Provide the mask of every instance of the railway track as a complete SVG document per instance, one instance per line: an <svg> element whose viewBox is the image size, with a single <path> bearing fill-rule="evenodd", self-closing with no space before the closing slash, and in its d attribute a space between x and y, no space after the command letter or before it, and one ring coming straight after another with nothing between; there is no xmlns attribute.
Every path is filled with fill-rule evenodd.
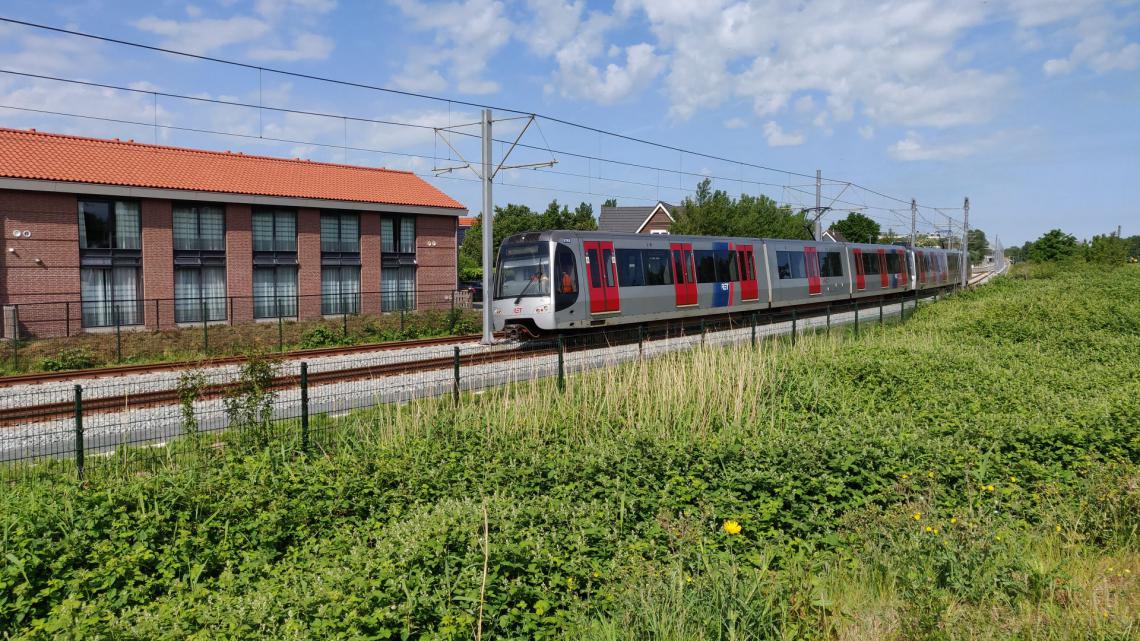
<svg viewBox="0 0 1140 641"><path fill-rule="evenodd" d="M452 368L457 364L454 356L411 360L403 362L376 364L326 371L309 372L307 376L309 385L322 385ZM180 400L177 389L163 390L125 394L85 399L83 403L83 414L106 412L123 412L143 408L177 404ZM0 425L5 427L35 422L42 422L72 418L75 413L75 404L72 400L53 403L0 409ZM519 357L514 352L481 352L459 356L458 363L460 367L490 364ZM212 400L222 398L238 387L238 383L216 383L204 387L197 400ZM270 387L275 391L299 386L299 376L291 374L275 377ZM549 348L527 350L526 355L532 357L554 354L557 350Z"/></svg>
<svg viewBox="0 0 1140 641"><path fill-rule="evenodd" d="M232 356L193 361L180 361L132 365L124 365L82 370L71 370L59 372L41 372L0 377L0 388L29 384L64 381L79 379L95 379L131 375L240 364L246 361L246 356ZM383 351L456 344L480 340L480 335L462 335L361 345L298 350L273 354L274 358L285 360L300 360L312 358L355 354L364 352Z"/></svg>

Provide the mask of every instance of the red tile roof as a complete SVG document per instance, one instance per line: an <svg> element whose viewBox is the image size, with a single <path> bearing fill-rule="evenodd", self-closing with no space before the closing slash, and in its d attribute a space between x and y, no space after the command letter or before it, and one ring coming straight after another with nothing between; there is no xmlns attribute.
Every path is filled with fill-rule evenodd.
<svg viewBox="0 0 1140 641"><path fill-rule="evenodd" d="M0 177L74 182L266 196L333 200L383 204L465 209L463 205L410 172L384 169L202 150L0 128Z"/></svg>
<svg viewBox="0 0 1140 641"><path fill-rule="evenodd" d="M465 227L470 228L479 220L478 217L460 217L458 220L458 225L461 227Z"/></svg>

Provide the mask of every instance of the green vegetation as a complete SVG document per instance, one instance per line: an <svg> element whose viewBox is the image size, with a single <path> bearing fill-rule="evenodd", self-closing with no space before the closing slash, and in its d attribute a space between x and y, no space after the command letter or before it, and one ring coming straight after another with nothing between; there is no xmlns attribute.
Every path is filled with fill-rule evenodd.
<svg viewBox="0 0 1140 641"><path fill-rule="evenodd" d="M91 461L94 479L80 489L62 473L11 486L0 498L0 629L17 639L350 638L472 639L480 626L485 639L1134 639L1140 629L1140 268L1066 270L1052 264L922 308L904 324L783 341L691 352L570 377L564 395L549 381L522 383L481 394L387 406L338 418L322 417L311 455L299 454L289 438L277 437L265 449L229 436L190 465L178 461L145 473Z"/></svg>
<svg viewBox="0 0 1140 641"><path fill-rule="evenodd" d="M733 236L767 238L810 239L812 231L803 213L793 213L789 207L780 205L765 195L754 196L743 194L738 198L732 198L723 190L711 191L711 180L706 178L699 183L694 198L686 198L675 214L675 221L670 227L671 233L678 234Z"/></svg>
<svg viewBox="0 0 1140 641"><path fill-rule="evenodd" d="M308 321L250 322L231 325L193 326L161 331L122 331L118 341L122 351L122 363L154 363L178 361L196 361L213 357L337 346L359 345L442 336L471 334L479 331L480 322L477 310L443 309L379 315L364 315ZM119 362L115 332L80 333L70 337L20 341L15 350L10 344L0 354L0 375L24 372L77 370L114 365Z"/></svg>
<svg viewBox="0 0 1140 641"><path fill-rule="evenodd" d="M1034 241L1027 241L1023 246L1006 249L1006 256L1017 262L1031 261L1041 263L1083 261L1100 264L1118 265L1129 261L1134 262L1140 258L1140 235L1123 238L1115 234L1094 235L1091 241L1077 241L1076 237L1066 233L1059 229L1052 229Z"/></svg>
<svg viewBox="0 0 1140 641"><path fill-rule="evenodd" d="M493 253L497 255L499 247L504 239L512 235L530 231L557 230L597 230L597 225L591 204L582 201L572 212L566 205L561 205L554 198L543 213L535 212L525 205L513 204L495 208L492 236L493 240ZM477 220L475 224L467 231L459 253L458 266L463 281L482 277L482 229L481 220Z"/></svg>
<svg viewBox="0 0 1140 641"><path fill-rule="evenodd" d="M861 243L877 243L880 236L880 225L870 218L858 212L851 212L847 217L832 224L831 228L839 232L848 242Z"/></svg>

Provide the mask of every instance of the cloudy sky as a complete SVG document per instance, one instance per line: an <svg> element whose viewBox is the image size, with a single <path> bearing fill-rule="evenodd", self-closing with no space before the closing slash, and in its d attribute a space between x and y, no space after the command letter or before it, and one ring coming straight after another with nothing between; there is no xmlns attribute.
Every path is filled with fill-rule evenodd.
<svg viewBox="0 0 1140 641"><path fill-rule="evenodd" d="M478 155L472 138L453 134L448 141L421 126L461 125L478 117L472 102L536 113L749 164L745 165L644 145L547 120L527 130L511 163L559 162L551 169L504 171L495 202L590 201L597 206L609 194L628 204L681 200L704 174L729 193L761 192L794 206L815 204L811 176L818 167L828 179L823 196L839 210L859 208L897 232L909 229L909 198L922 202L920 229L946 228L945 214L960 219L963 196L972 198L971 221L1009 246L1059 226L1083 238L1123 226L1125 235L1140 233L1140 5L1136 0L904 0L860 1L488 0L357 2L327 0L78 1L7 0L0 15L266 67L451 98L451 104L193 60L0 23L0 67L6 70L131 88L127 91L0 73L0 125L410 169L425 175ZM459 170L431 180L478 212L480 192L469 171ZM513 139L523 120L498 124L496 138ZM221 102L340 115L349 119L275 111ZM844 186L848 180L881 193Z"/></svg>

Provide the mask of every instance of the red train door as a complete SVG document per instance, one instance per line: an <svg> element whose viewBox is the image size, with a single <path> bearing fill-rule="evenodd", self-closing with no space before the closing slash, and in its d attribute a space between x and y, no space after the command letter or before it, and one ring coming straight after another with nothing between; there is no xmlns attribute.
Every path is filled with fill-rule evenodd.
<svg viewBox="0 0 1140 641"><path fill-rule="evenodd" d="M755 261L752 246L748 245L737 245L738 272L741 280L741 288L740 295L741 301L753 301L758 300L758 283L756 278Z"/></svg>
<svg viewBox="0 0 1140 641"><path fill-rule="evenodd" d="M697 291L695 275L695 266L693 259L691 243L671 243L670 248L671 259L673 268L676 302L676 306L680 307L693 306L697 304Z"/></svg>
<svg viewBox="0 0 1140 641"><path fill-rule="evenodd" d="M616 274L616 260L612 242L606 241L588 241L583 243L588 277L588 286L590 298L590 314L614 313L620 311L620 300Z"/></svg>
<svg viewBox="0 0 1140 641"><path fill-rule="evenodd" d="M806 273L808 278L808 285L809 295L817 295L822 293L820 273L820 266L816 248L812 247L804 247Z"/></svg>
<svg viewBox="0 0 1140 641"><path fill-rule="evenodd" d="M877 249L880 274L880 284L882 289L887 289L889 286L889 275L887 266L886 251L885 249Z"/></svg>
<svg viewBox="0 0 1140 641"><path fill-rule="evenodd" d="M864 268L862 260L862 249L853 249L853 253L855 266L856 282L856 290L863 290L866 288Z"/></svg>
<svg viewBox="0 0 1140 641"><path fill-rule="evenodd" d="M916 252L916 259L917 281L920 284L924 284L926 280L926 271L924 261L924 252L918 251L920 252Z"/></svg>
<svg viewBox="0 0 1140 641"><path fill-rule="evenodd" d="M895 251L899 257L900 267L901 271L900 276L900 286L905 288L908 284L908 275L906 253L904 249L900 249Z"/></svg>

